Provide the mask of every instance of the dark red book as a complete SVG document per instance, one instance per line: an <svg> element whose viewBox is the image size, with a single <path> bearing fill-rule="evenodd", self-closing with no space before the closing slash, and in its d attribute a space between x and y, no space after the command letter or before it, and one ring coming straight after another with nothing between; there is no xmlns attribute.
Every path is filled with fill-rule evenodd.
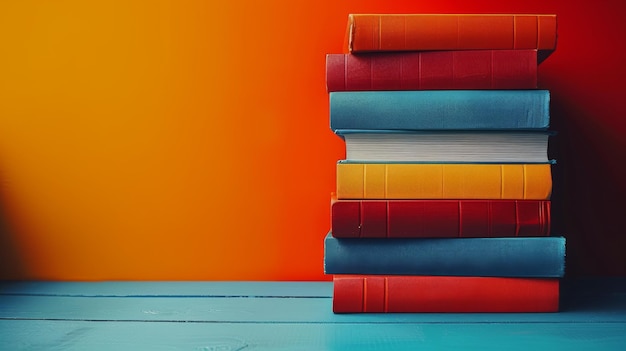
<svg viewBox="0 0 626 351"><path fill-rule="evenodd" d="M549 200L404 200L339 200L333 195L331 202L331 228L333 236L339 238L390 238L495 237L516 237L549 236L551 219L550 212L551 204Z"/></svg>
<svg viewBox="0 0 626 351"><path fill-rule="evenodd" d="M326 58L326 82L328 91L407 90L475 89L537 89L537 50L470 50L465 51L400 52L396 53L375 53L354 55L350 54L328 54Z"/></svg>
<svg viewBox="0 0 626 351"><path fill-rule="evenodd" d="M535 278L430 276L388 276L366 275L335 275L333 290L333 313L355 313L416 312L557 312L559 308L559 279Z"/></svg>

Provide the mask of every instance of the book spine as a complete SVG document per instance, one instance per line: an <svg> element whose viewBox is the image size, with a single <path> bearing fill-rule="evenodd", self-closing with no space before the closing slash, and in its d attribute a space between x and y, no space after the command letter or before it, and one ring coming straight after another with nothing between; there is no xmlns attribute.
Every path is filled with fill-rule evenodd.
<svg viewBox="0 0 626 351"><path fill-rule="evenodd" d="M501 15L445 14L430 15L422 14L400 15L368 14L349 15L346 33L346 52L391 51L457 50L486 49L534 49L553 51L556 47L556 15L521 15L505 14Z"/></svg>
<svg viewBox="0 0 626 351"><path fill-rule="evenodd" d="M499 312L557 312L559 308L559 279L507 278L502 277L414 276L336 275L333 278L333 313L369 313L406 312Z"/></svg>
<svg viewBox="0 0 626 351"><path fill-rule="evenodd" d="M398 238L475 237L513 237L550 236L550 201L530 200L339 200L334 197L331 201L331 228L333 236L339 238Z"/></svg>
<svg viewBox="0 0 626 351"><path fill-rule="evenodd" d="M546 130L549 125L549 91L545 90L428 90L424 91L378 91L330 92L330 126L332 130L344 129L397 130L441 130L454 129L477 130L537 129Z"/></svg>
<svg viewBox="0 0 626 351"><path fill-rule="evenodd" d="M346 54L327 54L326 59L326 82L328 91L410 90L469 89L537 89L537 50L471 50L465 51L384 53L354 55Z"/></svg>
<svg viewBox="0 0 626 351"><path fill-rule="evenodd" d="M339 162L337 166L337 199L502 199L525 200L549 200L552 188L551 164L432 164L406 163L384 164L347 163Z"/></svg>
<svg viewBox="0 0 626 351"><path fill-rule="evenodd" d="M521 277L550 278L562 277L564 273L565 241L563 237L476 238L421 238L399 239L341 239L333 237L331 233L326 236L324 248L324 268L326 274L418 275L449 276Z"/></svg>

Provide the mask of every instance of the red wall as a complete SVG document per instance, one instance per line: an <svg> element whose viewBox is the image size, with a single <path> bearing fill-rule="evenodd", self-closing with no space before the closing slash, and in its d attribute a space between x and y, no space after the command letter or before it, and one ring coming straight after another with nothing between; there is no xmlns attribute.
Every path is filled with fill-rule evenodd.
<svg viewBox="0 0 626 351"><path fill-rule="evenodd" d="M510 4L500 1L281 1L37 1L0 2L0 201L2 217L0 235L0 279L98 280L103 279L219 279L304 280L323 279L323 238L329 228L329 196L334 187L334 165L343 155L343 144L328 129L328 102L324 84L324 54L341 52L347 13L557 13L559 38L557 51L540 66L540 86L552 92L552 127L560 133L551 140L550 152L555 159L553 208L554 232L568 237L567 275L626 275L626 238L621 220L626 208L621 200L626 196L625 98L626 26L624 1L521 1Z"/></svg>

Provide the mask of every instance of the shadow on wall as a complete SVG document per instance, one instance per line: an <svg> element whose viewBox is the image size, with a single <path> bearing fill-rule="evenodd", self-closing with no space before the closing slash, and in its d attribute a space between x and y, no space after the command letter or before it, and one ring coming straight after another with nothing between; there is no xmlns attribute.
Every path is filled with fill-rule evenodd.
<svg viewBox="0 0 626 351"><path fill-rule="evenodd" d="M599 119L571 98L553 91L551 98L551 129L558 133L550 139L549 157L557 160L557 164L553 167L552 230L553 235L562 235L567 238L566 257L566 277L585 276L605 276L626 275L626 236L624 230L626 187L626 142L608 127L602 124Z"/></svg>
<svg viewBox="0 0 626 351"><path fill-rule="evenodd" d="M21 256L17 240L16 231L12 230L8 220L6 208L4 203L0 202L0 280L18 280L25 279L27 273L25 268L25 264Z"/></svg>

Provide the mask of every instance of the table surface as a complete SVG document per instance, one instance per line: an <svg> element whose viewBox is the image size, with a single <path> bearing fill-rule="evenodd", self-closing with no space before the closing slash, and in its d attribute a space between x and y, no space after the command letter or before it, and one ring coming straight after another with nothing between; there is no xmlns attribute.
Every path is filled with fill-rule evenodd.
<svg viewBox="0 0 626 351"><path fill-rule="evenodd" d="M48 282L0 282L0 350L202 350L206 351L239 350L540 350L626 350L626 278L590 278L564 281L561 290L561 312L557 313L389 314L349 314L337 315L332 313L332 284L328 282L96 282L92 283Z"/></svg>

